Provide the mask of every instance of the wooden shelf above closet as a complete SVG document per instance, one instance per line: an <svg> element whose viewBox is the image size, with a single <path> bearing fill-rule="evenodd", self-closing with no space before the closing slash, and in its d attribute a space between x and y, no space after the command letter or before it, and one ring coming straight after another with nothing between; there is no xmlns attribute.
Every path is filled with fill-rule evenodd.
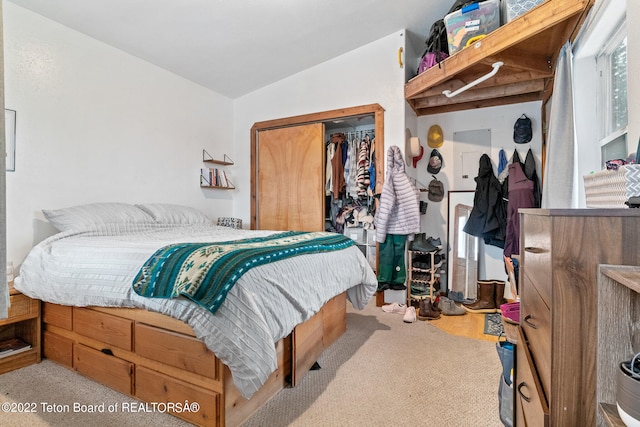
<svg viewBox="0 0 640 427"><path fill-rule="evenodd" d="M578 29L595 0L547 0L538 6L494 31L476 43L456 53L437 65L416 76L405 85L405 98L415 112L419 116L492 106L540 100L545 101L551 96L556 61L560 50L567 40L575 38ZM462 93L450 98L442 93L446 90L455 91L492 71L494 62L504 63L495 75Z"/></svg>

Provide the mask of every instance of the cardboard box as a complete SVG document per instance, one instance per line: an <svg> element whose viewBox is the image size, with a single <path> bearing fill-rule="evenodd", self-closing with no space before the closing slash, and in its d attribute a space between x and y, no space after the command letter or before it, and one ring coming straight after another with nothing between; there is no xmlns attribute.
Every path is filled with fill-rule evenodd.
<svg viewBox="0 0 640 427"><path fill-rule="evenodd" d="M483 2L472 4L445 16L444 21L447 32L449 51L449 55L452 55L465 47L479 36L484 36L500 27L501 23L501 13L500 0L488 0Z"/></svg>

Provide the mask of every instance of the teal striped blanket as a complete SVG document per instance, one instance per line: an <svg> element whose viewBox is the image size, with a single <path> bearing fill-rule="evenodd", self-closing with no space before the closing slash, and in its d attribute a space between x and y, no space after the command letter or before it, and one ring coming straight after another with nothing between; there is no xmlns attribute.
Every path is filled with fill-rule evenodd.
<svg viewBox="0 0 640 427"><path fill-rule="evenodd" d="M284 232L264 237L212 243L179 243L166 246L156 251L143 265L133 281L133 290L141 296L153 298L173 298L179 296L184 296L215 314L228 293L242 275L250 268L298 255L316 253L342 249L354 244L353 240L340 234L325 232Z"/></svg>

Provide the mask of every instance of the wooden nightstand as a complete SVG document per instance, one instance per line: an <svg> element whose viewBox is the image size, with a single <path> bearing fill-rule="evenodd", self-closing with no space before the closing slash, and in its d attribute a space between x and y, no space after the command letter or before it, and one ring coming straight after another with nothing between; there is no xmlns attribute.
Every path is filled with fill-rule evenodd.
<svg viewBox="0 0 640 427"><path fill-rule="evenodd" d="M5 341L16 338L31 345L31 349L0 358L0 374L20 368L41 361L41 330L40 301L29 298L13 288L13 283L9 282L10 300L10 306L8 312L8 318L0 320L0 344Z"/></svg>

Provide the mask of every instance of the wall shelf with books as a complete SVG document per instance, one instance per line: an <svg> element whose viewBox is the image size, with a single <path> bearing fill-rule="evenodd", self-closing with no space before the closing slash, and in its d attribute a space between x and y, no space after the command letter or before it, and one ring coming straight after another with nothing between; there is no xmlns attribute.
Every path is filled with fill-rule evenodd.
<svg viewBox="0 0 640 427"><path fill-rule="evenodd" d="M203 163L217 165L221 167L205 167L201 168L200 177L200 186L203 188L212 188L229 190L236 189L229 177L224 167L232 165L235 163L224 153L223 160L214 159L207 151L203 149Z"/></svg>

